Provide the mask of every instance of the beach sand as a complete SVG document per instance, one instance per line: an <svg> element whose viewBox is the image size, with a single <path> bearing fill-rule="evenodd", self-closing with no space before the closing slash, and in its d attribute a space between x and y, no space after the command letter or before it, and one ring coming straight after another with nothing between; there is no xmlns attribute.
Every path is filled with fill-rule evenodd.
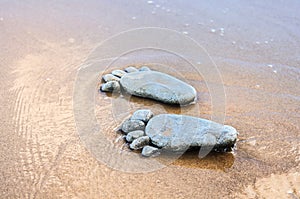
<svg viewBox="0 0 300 199"><path fill-rule="evenodd" d="M0 172L0 198L172 198L300 198L300 125L300 64L299 15L300 4L296 1L279 1L275 3L258 1L211 1L207 2L189 1L157 1L153 3L145 1L74 1L4 1L0 3L0 67L0 112ZM226 112L225 123L233 126L240 132L236 151L232 153L218 154L213 153L199 160L197 152L189 152L165 167L156 171L143 173L127 173L109 167L101 162L83 143L78 135L74 118L73 101L74 86L79 69L100 42L120 32L140 27L161 27L178 31L192 38L205 48L217 66L221 75L226 95ZM203 79L178 63L172 66L181 74L172 73L195 86L199 94L196 105L191 107L177 108L134 97L129 99L132 110L139 108L152 108L156 114L164 112L195 115L210 119L213 110L210 94ZM113 119L112 96L96 92L95 114L107 138L113 142L118 136L114 131L118 124ZM154 58L165 60L168 56L158 55ZM110 72L109 68L98 73Z"/></svg>

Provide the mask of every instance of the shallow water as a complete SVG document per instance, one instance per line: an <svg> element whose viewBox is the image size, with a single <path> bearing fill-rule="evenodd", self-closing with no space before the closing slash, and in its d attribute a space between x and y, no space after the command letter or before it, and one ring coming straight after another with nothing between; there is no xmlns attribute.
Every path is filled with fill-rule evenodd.
<svg viewBox="0 0 300 199"><path fill-rule="evenodd" d="M299 23L300 19L299 12L300 4L296 1L279 1L272 3L257 1L211 1L207 2L189 1L156 1L152 4L145 1L132 1L128 3L121 1L60 1L38 2L30 1L5 1L0 3L0 41L1 89L0 140L1 180L0 193L3 198L46 198L89 198L120 197L131 198L135 196L150 198L191 197L200 198L300 198L299 186L300 138L299 132L300 106ZM222 78L226 96L226 112L225 123L234 126L240 133L235 154L211 154L203 159L198 159L197 152L189 152L175 161L168 162L168 157L160 158L168 165L160 170L144 173L128 173L110 168L97 159L97 153L91 153L79 137L74 117L73 102L74 86L79 69L93 50L102 41L113 35L125 30L147 26L154 26L173 29L193 38L205 48L218 67ZM95 115L108 139L119 149L123 143L121 139L115 142L119 135L113 131L127 114L118 115L114 113L132 113L135 109L143 107L151 108L156 114L164 112L186 114L210 118L214 114L209 90L201 75L193 73L187 62L172 59L161 52L140 51L113 65L117 68L132 60L137 64L162 62L174 69L161 66L157 68L184 80L195 86L199 94L197 102L194 106L178 108L133 97L125 100L129 105L129 109L114 112L116 106L112 104L114 97L103 93L96 93ZM111 70L104 65L102 71L97 71L96 77Z"/></svg>

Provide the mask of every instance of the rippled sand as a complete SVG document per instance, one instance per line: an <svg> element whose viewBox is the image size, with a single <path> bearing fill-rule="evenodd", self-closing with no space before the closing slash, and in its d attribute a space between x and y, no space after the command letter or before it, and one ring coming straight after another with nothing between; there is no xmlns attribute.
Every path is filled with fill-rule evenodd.
<svg viewBox="0 0 300 199"><path fill-rule="evenodd" d="M156 1L152 4L145 1L110 1L60 2L12 1L0 3L0 64L1 68L0 77L1 110L0 119L0 161L1 179L0 193L2 198L127 198L138 197L153 198L299 198L300 130L299 126L300 112L300 67L299 63L300 43L299 12L300 4L296 1L279 1L273 4L257 1L230 1L203 3L195 1L177 1ZM198 159L197 152L189 152L164 168L153 172L136 174L123 172L110 168L96 159L96 155L92 153L84 146L77 133L73 110L73 91L78 70L95 47L103 40L122 31L143 26L152 26L165 27L182 32L198 41L208 52L218 67L224 83L226 98L226 114L225 123L234 126L240 133L235 154L211 154L203 159ZM140 107L151 107L156 113L167 112L197 115L208 118L213 114L210 94L202 79L184 67L175 66L180 69L180 77L194 85L200 94L196 106L179 109L136 98L130 98L131 112ZM113 119L112 96L100 93L96 97L96 114L98 122L105 127L105 134L113 143L118 136L113 131L118 125ZM114 143L119 148L123 143Z"/></svg>

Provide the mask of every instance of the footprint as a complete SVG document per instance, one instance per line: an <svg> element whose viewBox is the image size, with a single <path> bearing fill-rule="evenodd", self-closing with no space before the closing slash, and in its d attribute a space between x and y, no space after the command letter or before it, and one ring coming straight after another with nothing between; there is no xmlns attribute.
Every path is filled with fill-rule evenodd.
<svg viewBox="0 0 300 199"><path fill-rule="evenodd" d="M107 74L103 76L103 80L107 83L102 84L100 90L104 92L120 92L120 89L128 94L140 97L147 98L159 101L164 103L176 105L187 105L194 102L196 99L196 90L190 85L178 79L167 74L156 71L153 71L146 66L141 67L140 69L130 66L124 70L114 70L111 74Z"/></svg>
<svg viewBox="0 0 300 199"><path fill-rule="evenodd" d="M131 142L130 147L131 149L136 150L142 149L142 156L151 156L162 150L174 152L183 152L194 147L203 149L204 148L208 150L206 154L211 150L221 152L231 151L236 142L238 133L235 128L231 127L231 126L219 124L205 119L182 115L170 114L162 114L154 116L154 114L150 110L144 109L146 110L138 110L127 120L121 125L121 130L126 136L126 140ZM150 147L145 147L149 145L153 145Z"/></svg>

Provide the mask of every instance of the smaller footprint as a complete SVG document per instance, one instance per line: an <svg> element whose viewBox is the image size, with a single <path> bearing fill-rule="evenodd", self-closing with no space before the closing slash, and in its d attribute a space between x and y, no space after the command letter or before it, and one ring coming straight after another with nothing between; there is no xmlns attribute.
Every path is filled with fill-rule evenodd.
<svg viewBox="0 0 300 199"><path fill-rule="evenodd" d="M102 84L100 90L104 92L125 92L131 95L156 100L167 104L180 105L187 105L195 102L196 98L196 92L195 88L188 84L174 77L164 73L152 70L148 67L144 66L139 69L133 66L129 66L124 70L114 70L111 74L107 74L102 77L105 82L106 83Z"/></svg>

